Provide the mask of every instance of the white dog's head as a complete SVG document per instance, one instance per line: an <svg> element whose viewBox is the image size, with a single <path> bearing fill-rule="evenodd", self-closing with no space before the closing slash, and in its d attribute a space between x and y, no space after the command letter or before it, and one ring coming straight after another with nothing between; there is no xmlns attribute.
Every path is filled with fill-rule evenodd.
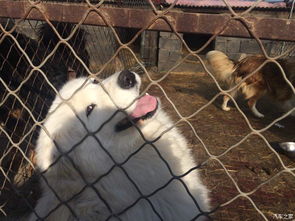
<svg viewBox="0 0 295 221"><path fill-rule="evenodd" d="M79 161L78 165L82 167L85 162L85 167L80 169L90 171L92 162L98 162L102 166L104 160L108 158L105 149L111 154L117 155L113 158L120 158L121 153L118 149L135 139L139 136L138 131L132 125L150 118L157 112L158 106L158 100L154 97L146 94L138 99L141 81L138 75L132 72L126 70L114 74L100 83L94 79L79 78L68 82L60 91L60 96L57 96L50 109L44 125L45 130L41 129L40 135L37 142L37 164L41 170L47 169L56 159L65 154L73 159L73 161ZM67 157L62 157L58 160L62 163ZM97 171L97 167L92 170ZM92 165L94 168L98 165Z"/></svg>

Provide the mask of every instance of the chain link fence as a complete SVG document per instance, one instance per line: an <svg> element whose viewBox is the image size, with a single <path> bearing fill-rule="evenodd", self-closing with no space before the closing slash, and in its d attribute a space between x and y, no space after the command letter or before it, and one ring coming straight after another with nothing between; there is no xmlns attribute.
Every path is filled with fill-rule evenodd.
<svg viewBox="0 0 295 221"><path fill-rule="evenodd" d="M282 142L295 141L295 118L290 116L295 107L291 105L287 111L280 111L278 104L267 98L262 100L260 108L266 113L265 119L258 119L252 116L241 98L234 99L230 92L248 79L246 78L233 88L226 89L211 72L204 54L213 48L220 36L247 37L254 40L265 60L258 70L269 62L275 63L279 68L294 96L295 72L289 79L278 60L286 57L292 61L294 53L295 25L292 15L294 6L294 0L278 18L272 18L256 15L256 10L262 1L253 2L248 8L233 8L230 1L223 0L224 7L223 14L214 13L212 9L199 12L185 6L185 1L87 1L2 1L0 8L0 89L1 93L0 110L0 157L0 179L1 191L0 202L1 220L19 220L33 213L40 219L45 219L60 208L66 207L70 212L73 219L81 219L71 207L73 200L79 199L79 195L87 188L91 189L108 210L108 215L103 220L129 220L123 216L143 201L158 220L164 220L162 212L152 198L175 181L180 182L195 206L196 216L191 219L196 220L202 217L218 220L258 220L295 219L295 167L294 158L275 151L272 146L272 142ZM60 96L58 92L67 81L83 76L89 79L104 79L116 72L128 69L140 74L142 81L141 95L147 92L160 98L162 107L173 118L173 124L152 141L147 140L140 128L134 125L143 137L144 143L120 162L86 126L87 134L79 139L73 147L56 159L49 168L54 166L60 159L69 161L82 185L81 189L68 199L64 199L46 179L46 170L40 173L36 167L35 147L40 131L47 131L45 124L47 114L55 96ZM136 182L125 167L137 153L143 152L146 144L151 145L157 158L168 168L170 175L163 185L146 194ZM176 127L180 129L186 139L197 164L181 174L176 174L155 143ZM109 169L89 182L86 174L78 168L71 152L89 136L93 137L100 149L112 163ZM119 168L138 196L133 202L127 201L120 211L113 211L113 199L104 199L103 189L97 189L97 184ZM197 214L200 209L199 203L192 195L189 188L183 180L196 170L200 171L201 180L209 190L211 209ZM50 189L60 203L54 207L50 205L50 212L44 217L40 217L35 210L36 203L41 196L40 181ZM223 95L229 95L235 108L228 112L222 111L219 106ZM122 110L118 109L103 125L107 125ZM270 48L265 48L266 43L263 39L270 39L272 43ZM111 91L104 87L105 93L112 98ZM187 32L196 34L187 41ZM61 146L52 137L57 149ZM84 126L83 120L75 114ZM98 128L95 133L99 133L102 128ZM94 215L93 220L101 220ZM194 43L195 36L199 43ZM172 217L168 220L176 220Z"/></svg>

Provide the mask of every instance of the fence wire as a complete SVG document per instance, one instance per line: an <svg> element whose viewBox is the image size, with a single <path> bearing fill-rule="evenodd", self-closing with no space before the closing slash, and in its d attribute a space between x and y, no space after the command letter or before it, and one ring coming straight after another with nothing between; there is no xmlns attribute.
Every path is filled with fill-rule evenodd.
<svg viewBox="0 0 295 221"><path fill-rule="evenodd" d="M201 47L195 50L191 49L169 16L170 11L179 10L178 0L169 5L163 1L68 1L64 4L80 3L88 6L80 23L74 24L54 21L44 13L43 2L28 1L31 5L26 10L26 16L20 19L0 18L0 48L1 93L0 112L1 121L0 132L1 154L0 162L1 176L0 180L1 188L0 210L3 216L18 218L25 214L34 213L38 219L46 219L57 210L64 206L71 212L73 219L80 219L70 203L88 188L94 191L109 213L105 220L123 220L121 216L143 200L159 220L165 220L161 215L161 211L153 201L153 197L174 182L180 182L195 206L200 212L191 220L196 220L200 217L219 220L238 220L245 216L248 220L270 220L285 217L295 219L295 164L284 156L277 153L272 147L266 133L284 120L290 121L291 131L295 120L289 116L295 109L294 105L286 112L267 121L261 126L257 120L253 120L231 93L245 82L269 62L275 63L295 96L294 78L288 79L286 74L278 59L294 55L294 43L282 42L272 49L271 56L251 25L251 18L246 16L253 12L261 1L253 2L252 6L241 12L235 11L227 0L223 0L231 19L220 27L219 31L211 35ZM82 76L100 81L113 73L124 69L134 70L145 78L141 95L151 91L156 92L163 101L163 108L173 115L174 125L162 132L155 140L148 140L138 126L133 123L145 142L122 161L118 161L96 136L118 113L124 112L114 101L108 89L103 87L104 91L114 103L118 110L94 132L89 130L75 109L71 106L70 99L63 99L58 91L68 80ZM232 21L236 21L243 25L255 40L265 58L265 62L238 84L229 89L225 89L210 71L202 52L219 37ZM60 155L48 168L54 167L60 160L68 160L80 179L85 185L69 198L65 200L48 181L45 175L47 170L40 173L36 171L34 150L39 131L44 131L53 141ZM143 62L139 55L143 42L142 36L159 20L164 21L168 24L175 39L181 42L186 54L165 72L158 73L149 67L153 62ZM181 109L177 99L184 99L173 94L167 83L174 78L181 81L191 80L195 83L194 75L186 78L187 74L180 75L175 73L188 60L192 60L201 66L206 77L212 81L211 86L214 90L205 92L213 95L204 102L192 107L193 112L186 112ZM65 104L69 106L87 133L65 153L43 124L58 108L46 115L55 96L59 96L63 101L59 106ZM142 151L146 145L150 145L167 168L171 178L164 184L150 193L146 194L127 171L125 166L135 156ZM175 173L155 143L175 127L186 128L182 133L188 133L192 141L192 151L203 155L196 166L181 174ZM218 121L225 120L219 114L214 118L210 112L212 106L223 95L229 96L237 111L236 115L247 132L236 137L233 143L223 140L225 147L218 152L215 148L223 145L209 142L207 136L213 137L225 131L214 131L209 135L208 127L198 127L198 121L209 121L205 126L212 124L213 118ZM242 164L231 165L230 156L235 151L240 151L243 155L248 153L240 148L251 139L257 140L258 144L267 148L262 151L267 155L271 155L274 163L274 174L267 168L261 167L268 175L253 184L239 176L236 170L242 169ZM90 182L70 155L88 137L92 137L111 162L112 166L100 176ZM120 171L130 183L139 197L127 204L119 211L113 211L111 199L106 199L96 185L116 170ZM112 20L99 9L103 7L137 7L154 11L154 16L146 26L131 30L112 26ZM197 170L201 170L204 182L211 192L210 196L212 207L210 211L202 211L199 204L191 193L183 178ZM39 180L46 184L60 203L52 208L44 218L35 211L36 202L40 196ZM268 187L273 185L273 194L281 187L290 191L290 195L282 194L280 201L289 201L278 208L263 206L261 198L268 197L275 202L280 195L269 196L261 190ZM95 14L106 23L104 27L83 24L90 12ZM44 21L27 19L34 8L44 15ZM259 174L251 163L242 161L255 175ZM275 136L294 140L294 134L288 137L284 134ZM293 3L288 19L292 19ZM189 83L183 90L190 90ZM207 116L202 113L208 109ZM222 176L221 180L215 176ZM133 100L130 106L137 100ZM245 159L242 155L239 159Z"/></svg>

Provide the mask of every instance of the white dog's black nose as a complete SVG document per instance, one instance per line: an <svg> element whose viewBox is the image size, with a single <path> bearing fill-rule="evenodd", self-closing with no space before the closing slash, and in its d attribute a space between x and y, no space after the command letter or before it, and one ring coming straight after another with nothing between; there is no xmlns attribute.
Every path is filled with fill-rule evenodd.
<svg viewBox="0 0 295 221"><path fill-rule="evenodd" d="M119 74L118 81L119 86L123 89L128 89L134 87L137 82L136 83L136 78L135 74L129 71L129 70L125 70L123 71Z"/></svg>

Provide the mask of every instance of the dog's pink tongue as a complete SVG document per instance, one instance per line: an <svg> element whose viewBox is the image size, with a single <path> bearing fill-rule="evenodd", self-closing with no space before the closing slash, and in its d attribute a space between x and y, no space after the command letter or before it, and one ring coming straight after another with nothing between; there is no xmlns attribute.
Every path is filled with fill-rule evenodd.
<svg viewBox="0 0 295 221"><path fill-rule="evenodd" d="M148 95L144 95L146 96L141 97L137 102L136 106L134 110L131 114L132 117L135 118L139 118L145 115L150 112L154 111L156 109L157 105L157 99L155 97Z"/></svg>

